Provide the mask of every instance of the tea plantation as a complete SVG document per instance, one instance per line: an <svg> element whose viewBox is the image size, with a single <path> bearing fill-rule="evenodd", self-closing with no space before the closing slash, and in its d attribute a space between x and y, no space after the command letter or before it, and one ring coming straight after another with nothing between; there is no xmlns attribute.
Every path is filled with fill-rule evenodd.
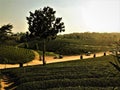
<svg viewBox="0 0 120 90"><path fill-rule="evenodd" d="M0 62L1 64L5 63L9 64L7 63L12 64L25 63L30 61L34 59L34 55L33 51L32 51L28 49L21 48L10 46L4 46L0 45Z"/></svg>
<svg viewBox="0 0 120 90"><path fill-rule="evenodd" d="M80 60L65 62L58 63L48 64L45 66L40 65L36 66L26 67L11 69L2 70L2 74L7 76L9 80L8 80L10 84L10 82L14 82L14 83L5 89L9 90L14 87L16 87L16 89L14 90L120 90L120 73L108 62L112 62L115 63L114 61L114 57L112 56L102 56L104 57L100 57L91 59Z"/></svg>

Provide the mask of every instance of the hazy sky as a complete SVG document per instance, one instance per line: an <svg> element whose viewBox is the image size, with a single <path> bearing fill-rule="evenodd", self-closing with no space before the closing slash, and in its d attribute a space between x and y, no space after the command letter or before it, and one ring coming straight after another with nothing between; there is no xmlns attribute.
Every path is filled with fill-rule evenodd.
<svg viewBox="0 0 120 90"><path fill-rule="evenodd" d="M37 9L43 8L45 6L49 6L53 8L56 12L56 17L62 17L66 27L66 29L65 33L82 32L120 32L120 0L0 0L0 26L10 23L11 24L14 26L13 31L14 32L25 32L28 30L28 26L27 22L26 17L29 16L29 11L33 11Z"/></svg>

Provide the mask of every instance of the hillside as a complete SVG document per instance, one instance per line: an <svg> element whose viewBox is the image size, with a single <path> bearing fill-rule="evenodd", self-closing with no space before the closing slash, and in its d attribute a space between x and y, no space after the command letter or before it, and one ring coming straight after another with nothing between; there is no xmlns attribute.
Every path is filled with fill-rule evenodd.
<svg viewBox="0 0 120 90"><path fill-rule="evenodd" d="M9 81L10 84L10 82L14 82L14 83L5 89L9 89L8 90L14 87L16 87L16 89L15 90L55 90L94 90L98 89L107 90L112 90L116 88L119 90L120 88L120 76L119 72L108 62L114 62L114 58L111 56L104 56L99 58L80 60L72 61L59 63L49 64L45 66L37 66L27 67L12 69L7 69L2 71L2 73L8 77Z"/></svg>
<svg viewBox="0 0 120 90"><path fill-rule="evenodd" d="M46 50L50 52L54 52L60 54L67 55L80 54L90 51L94 53L95 52L106 51L110 51L114 49L115 47L115 43L119 41L120 39L120 33L92 33L86 32L84 33L75 33L62 35L58 35L58 37L54 40L49 41L49 39L46 43ZM37 49L42 50L43 46L42 45L42 41L38 41L40 40L36 41L32 41L28 43L28 47L26 48ZM22 45L19 47L26 47L26 45Z"/></svg>

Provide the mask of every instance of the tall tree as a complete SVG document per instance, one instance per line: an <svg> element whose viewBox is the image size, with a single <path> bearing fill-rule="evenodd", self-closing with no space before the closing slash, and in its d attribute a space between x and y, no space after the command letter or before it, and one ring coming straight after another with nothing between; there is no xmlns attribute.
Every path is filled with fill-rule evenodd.
<svg viewBox="0 0 120 90"><path fill-rule="evenodd" d="M9 35L10 35L12 34L11 30L12 32L11 28L12 30L13 26L9 24L5 25L4 25L0 27L0 41L2 42L7 39L8 39Z"/></svg>
<svg viewBox="0 0 120 90"><path fill-rule="evenodd" d="M29 26L29 36L28 33L27 32L27 36L28 36L31 38L36 38L40 40L43 40L43 65L47 64L45 62L45 44L46 40L50 40L55 39L58 33L61 32L65 31L65 27L63 22L61 22L62 18L61 17L57 17L56 19L55 15L56 11L52 10L54 9L50 7L44 7L43 9L35 10L35 12L30 12L30 16L28 17L27 18Z"/></svg>

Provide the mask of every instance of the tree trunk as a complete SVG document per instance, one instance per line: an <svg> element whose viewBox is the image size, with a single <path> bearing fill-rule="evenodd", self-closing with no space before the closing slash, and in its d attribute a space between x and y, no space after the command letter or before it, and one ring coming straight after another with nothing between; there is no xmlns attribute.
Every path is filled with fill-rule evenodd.
<svg viewBox="0 0 120 90"><path fill-rule="evenodd" d="M23 67L23 63L19 63L19 67Z"/></svg>
<svg viewBox="0 0 120 90"><path fill-rule="evenodd" d="M45 38L43 41L43 65L45 65L46 64L45 59Z"/></svg>

